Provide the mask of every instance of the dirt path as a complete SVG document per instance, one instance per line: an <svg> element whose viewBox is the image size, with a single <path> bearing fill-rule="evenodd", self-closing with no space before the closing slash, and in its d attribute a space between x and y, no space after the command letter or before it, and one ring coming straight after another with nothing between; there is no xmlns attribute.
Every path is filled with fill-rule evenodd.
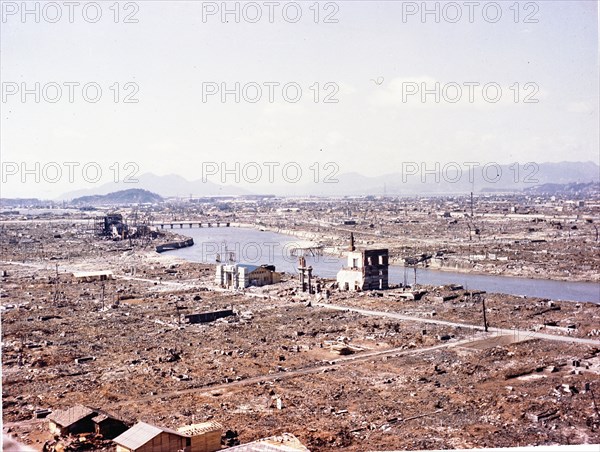
<svg viewBox="0 0 600 452"><path fill-rule="evenodd" d="M330 304L316 303L314 305L327 309L356 312L364 315L386 317L403 320L456 327L480 331L484 330L484 326L478 325L464 324L438 319L409 316L391 312L367 310L359 308ZM521 340L525 339L540 339L590 345L600 347L600 340L580 338L537 332L528 330L510 329L505 329L489 327L488 332L500 335L513 335Z"/></svg>
<svg viewBox="0 0 600 452"><path fill-rule="evenodd" d="M460 347L464 345L475 343L473 337L456 341L451 341L434 346L418 349L407 350L403 348L396 348L366 353L329 360L323 364L315 364L299 369L286 372L282 372L258 376L232 382L187 389L156 394L141 398L127 400L114 403L106 406L106 408L114 408L126 405L147 402L157 399L178 397L184 395L196 393L211 392L218 390L245 386L267 381L276 381L322 372L328 369L336 369L345 365L357 363L375 358L392 357L396 357L420 354L445 348ZM475 341L484 340L488 341L489 335L482 337L478 337Z"/></svg>

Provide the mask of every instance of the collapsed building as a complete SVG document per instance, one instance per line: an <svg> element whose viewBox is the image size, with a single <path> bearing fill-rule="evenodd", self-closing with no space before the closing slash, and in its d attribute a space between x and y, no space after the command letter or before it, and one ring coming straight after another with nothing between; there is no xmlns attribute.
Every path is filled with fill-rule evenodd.
<svg viewBox="0 0 600 452"><path fill-rule="evenodd" d="M184 315L184 320L186 323L193 324L205 323L212 322L218 319L236 315L232 309L227 309L225 310L214 311L210 312L198 313Z"/></svg>
<svg viewBox="0 0 600 452"><path fill-rule="evenodd" d="M340 290L349 291L378 290L388 289L389 249L380 249L356 251L354 244L354 238L351 234L349 250L347 254L347 266L341 269L337 274L337 282Z"/></svg>
<svg viewBox="0 0 600 452"><path fill-rule="evenodd" d="M122 214L118 213L111 213L101 217L97 217L95 225L95 231L97 235L110 238L113 240L120 240L147 237L155 238L158 236L157 232L146 222L140 222L136 221L132 224L128 224L123 218ZM136 220L137 216L133 219Z"/></svg>
<svg viewBox="0 0 600 452"><path fill-rule="evenodd" d="M111 213L113 214L108 214L103 217L96 220L96 231L98 235L114 238L119 238L124 239L127 232L127 225L124 223L122 214L117 213Z"/></svg>
<svg viewBox="0 0 600 452"><path fill-rule="evenodd" d="M262 265L258 266L249 264L232 263L230 264L216 264L215 283L219 286L230 289L242 289L251 286L263 286L278 283L281 277L280 273L276 272L274 265Z"/></svg>
<svg viewBox="0 0 600 452"><path fill-rule="evenodd" d="M298 268L301 288L302 292L309 292L309 294L313 294L312 285L312 266L307 266L305 257L301 256L299 259L299 264Z"/></svg>

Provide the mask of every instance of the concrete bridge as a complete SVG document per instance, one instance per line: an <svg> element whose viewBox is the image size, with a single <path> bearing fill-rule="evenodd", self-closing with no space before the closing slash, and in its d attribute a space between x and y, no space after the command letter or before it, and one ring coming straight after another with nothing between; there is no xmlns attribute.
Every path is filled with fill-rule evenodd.
<svg viewBox="0 0 600 452"><path fill-rule="evenodd" d="M176 221L164 221L152 222L153 225L162 229L168 228L172 229L176 228L183 229L184 227L188 228L192 228L196 227L200 228L205 227L230 227L230 222L205 222L185 220L178 220Z"/></svg>

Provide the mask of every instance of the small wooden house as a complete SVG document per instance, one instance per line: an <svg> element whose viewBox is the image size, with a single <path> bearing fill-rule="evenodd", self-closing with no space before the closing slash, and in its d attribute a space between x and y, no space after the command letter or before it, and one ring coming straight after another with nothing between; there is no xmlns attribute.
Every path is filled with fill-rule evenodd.
<svg viewBox="0 0 600 452"><path fill-rule="evenodd" d="M56 411L52 413L48 416L50 432L56 435L63 436L70 434L86 433L94 432L95 428L92 419L99 413L83 405L76 405L66 410Z"/></svg>
<svg viewBox="0 0 600 452"><path fill-rule="evenodd" d="M142 422L139 422L131 428L112 440L117 444L116 452L174 452L188 450L191 443L191 438L171 429L159 427Z"/></svg>
<svg viewBox="0 0 600 452"><path fill-rule="evenodd" d="M206 422L178 428L178 432L191 438L191 443L189 449L186 449L186 452L212 452L220 450L221 446L221 439L223 430L223 426L217 422Z"/></svg>

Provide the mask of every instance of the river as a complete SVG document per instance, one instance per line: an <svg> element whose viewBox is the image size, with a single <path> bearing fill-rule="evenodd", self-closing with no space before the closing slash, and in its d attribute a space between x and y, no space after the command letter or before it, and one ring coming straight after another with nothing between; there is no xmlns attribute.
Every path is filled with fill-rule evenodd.
<svg viewBox="0 0 600 452"><path fill-rule="evenodd" d="M224 262L229 252L234 252L236 262L258 265L263 264L274 264L277 270L289 273L297 273L297 258L290 255L289 249L307 242L300 239L281 234L250 229L217 227L209 228L205 227L178 231L194 239L195 246L167 252L193 262L214 263L218 253ZM558 300L600 303L600 284L587 282L571 282L466 273L418 268L416 276L418 284L431 285L460 284L469 289L523 296L538 297ZM334 256L306 256L307 264L312 266L314 275L334 279L339 269L346 264L346 259ZM389 284L414 283L414 270L397 265L391 265L389 269Z"/></svg>

